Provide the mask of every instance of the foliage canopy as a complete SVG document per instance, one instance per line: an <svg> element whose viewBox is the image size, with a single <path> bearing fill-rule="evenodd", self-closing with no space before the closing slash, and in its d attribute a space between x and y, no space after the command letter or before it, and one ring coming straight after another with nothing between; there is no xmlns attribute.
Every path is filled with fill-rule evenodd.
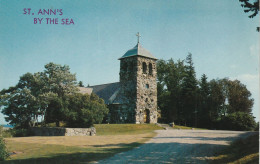
<svg viewBox="0 0 260 164"><path fill-rule="evenodd" d="M70 72L69 66L65 65L64 66L52 63L45 64L45 70L42 72L38 72L33 74L27 73L21 76L17 85L7 89L3 89L0 93L0 106L7 122L17 128L27 128L31 126L35 126L39 122L43 125L54 121L58 127L61 120L62 121L68 122L68 125L75 126L75 125L84 127L93 125L91 124L101 122L104 116L107 112L107 109L103 101L94 95L89 96L78 93L78 86L75 75ZM82 125L74 122L82 120ZM75 114L76 111L81 112L80 114ZM37 120L41 119L41 121Z"/></svg>
<svg viewBox="0 0 260 164"><path fill-rule="evenodd" d="M163 60L159 60L157 63L157 71L158 75L157 79L158 101L158 106L161 111L162 117L159 121L166 122L175 122L175 124L202 128L225 129L226 127L223 122L230 124L230 129L235 130L246 130L251 129L255 126L254 119L251 113L254 101L251 97L251 93L247 90L246 86L237 80L230 80L226 78L222 79L214 79L210 81L207 80L207 77L204 73L201 78L197 80L194 65L193 67L192 55L189 53L186 60L179 60L176 62L172 59L167 61ZM243 119L244 126L241 126L238 118ZM236 125L242 128L235 128Z"/></svg>

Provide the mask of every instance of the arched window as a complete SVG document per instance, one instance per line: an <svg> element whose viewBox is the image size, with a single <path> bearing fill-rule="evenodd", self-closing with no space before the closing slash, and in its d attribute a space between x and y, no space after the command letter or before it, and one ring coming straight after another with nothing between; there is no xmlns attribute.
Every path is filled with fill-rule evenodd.
<svg viewBox="0 0 260 164"><path fill-rule="evenodd" d="M149 74L152 75L153 73L152 65L153 64L149 63Z"/></svg>
<svg viewBox="0 0 260 164"><path fill-rule="evenodd" d="M143 73L147 73L147 66L145 62L142 63Z"/></svg>

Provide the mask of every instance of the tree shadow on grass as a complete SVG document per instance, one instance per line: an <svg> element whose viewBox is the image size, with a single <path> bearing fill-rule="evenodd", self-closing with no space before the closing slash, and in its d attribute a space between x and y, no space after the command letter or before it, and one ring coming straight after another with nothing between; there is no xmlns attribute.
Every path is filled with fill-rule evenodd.
<svg viewBox="0 0 260 164"><path fill-rule="evenodd" d="M63 153L51 154L46 157L32 158L16 160L10 160L1 163L14 164L18 163L33 164L49 164L56 163L54 164L65 163L73 164L76 163L88 163L93 162L93 163L98 161L101 163L151 163L151 162L158 163L168 162L173 163L208 163L211 159L207 157L212 157L217 152L229 146L226 145L219 145L208 143L177 143L173 142L167 143L147 143L139 147L142 143L135 142L130 144L120 143L116 144L98 145L94 145L92 150L88 150L92 148L86 148L75 153ZM195 139L202 140L207 140L209 137L194 137ZM114 156L112 162L106 158ZM226 141L232 138L226 137ZM139 148L132 149L137 146ZM104 161L100 161L99 160L105 159ZM220 138L214 138L217 140ZM128 150L132 151L126 152ZM118 154L115 156L113 155Z"/></svg>
<svg viewBox="0 0 260 164"><path fill-rule="evenodd" d="M250 163L254 164L255 163L259 163L259 133L251 133L251 135L239 139L232 142L230 146L223 150L216 153L215 155L217 158L210 163L216 164L221 163L227 163L236 161L235 164L236 163ZM240 160L242 161L238 161L236 160ZM243 159L243 160L240 159L244 158Z"/></svg>
<svg viewBox="0 0 260 164"><path fill-rule="evenodd" d="M203 144L181 143L149 143L145 144L140 147L140 143L136 143L126 144L121 143L119 144L113 144L103 145L108 147L115 146L119 146L119 148L107 148L98 150L95 152L82 152L67 154L63 153L51 155L47 157L33 158L26 159L14 160L5 161L4 163L9 164L57 164L63 164L93 163L97 162L98 163L152 163L150 162L159 163L203 163L208 162L206 158L208 155L212 155L212 151L215 151L226 147L225 145ZM111 162L109 157L113 157ZM99 147L97 144L95 147ZM133 147L138 147L134 149ZM115 156L113 155L118 154Z"/></svg>
<svg viewBox="0 0 260 164"><path fill-rule="evenodd" d="M206 140L223 141L234 141L238 139L245 138L247 137L258 133L259 135L259 132L244 132L242 133L215 133L218 134L236 134L235 136L223 137L213 137L215 136L209 137L205 137L195 136L197 137L189 136L180 136L174 137L176 136L172 137L154 137L154 139L163 139L161 138L168 139L191 139L202 140ZM196 133L210 133L208 132L192 132L193 134ZM213 132L212 134L214 134Z"/></svg>
<svg viewBox="0 0 260 164"><path fill-rule="evenodd" d="M74 153L59 153L47 155L47 157L32 158L22 159L11 159L6 161L0 162L0 163L9 164L65 164L63 163L73 164L94 162L100 160L110 157L118 153L126 151L133 149L133 148L141 145L141 143L135 142L133 143L127 144L121 143L117 144L99 145L95 145L95 147L105 147L103 148L97 149L93 151L87 149L86 147L86 151ZM112 148L110 147L114 146L117 148Z"/></svg>

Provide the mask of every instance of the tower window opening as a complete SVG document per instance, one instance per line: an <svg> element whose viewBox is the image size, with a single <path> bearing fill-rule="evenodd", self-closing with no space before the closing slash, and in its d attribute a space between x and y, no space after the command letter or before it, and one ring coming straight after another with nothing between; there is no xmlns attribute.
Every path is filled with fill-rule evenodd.
<svg viewBox="0 0 260 164"><path fill-rule="evenodd" d="M143 73L147 74L145 73L147 73L147 66L145 62L142 63Z"/></svg>
<svg viewBox="0 0 260 164"><path fill-rule="evenodd" d="M149 74L152 75L153 73L152 65L153 64L149 63Z"/></svg>
<svg viewBox="0 0 260 164"><path fill-rule="evenodd" d="M145 88L146 86L147 90L149 88L149 84L146 84Z"/></svg>

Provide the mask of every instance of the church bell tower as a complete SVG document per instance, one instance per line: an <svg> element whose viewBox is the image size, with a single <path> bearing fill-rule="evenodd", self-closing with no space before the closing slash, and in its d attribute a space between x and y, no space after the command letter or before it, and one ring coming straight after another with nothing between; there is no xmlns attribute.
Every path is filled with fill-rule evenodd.
<svg viewBox="0 0 260 164"><path fill-rule="evenodd" d="M156 67L156 58L152 54L142 47L139 41L140 36L137 32L138 41L136 46L128 51L120 58L119 57L120 63L120 87L123 101L122 108L127 111L128 119L129 117L129 122L136 123L157 123L157 87L156 78L157 74Z"/></svg>

